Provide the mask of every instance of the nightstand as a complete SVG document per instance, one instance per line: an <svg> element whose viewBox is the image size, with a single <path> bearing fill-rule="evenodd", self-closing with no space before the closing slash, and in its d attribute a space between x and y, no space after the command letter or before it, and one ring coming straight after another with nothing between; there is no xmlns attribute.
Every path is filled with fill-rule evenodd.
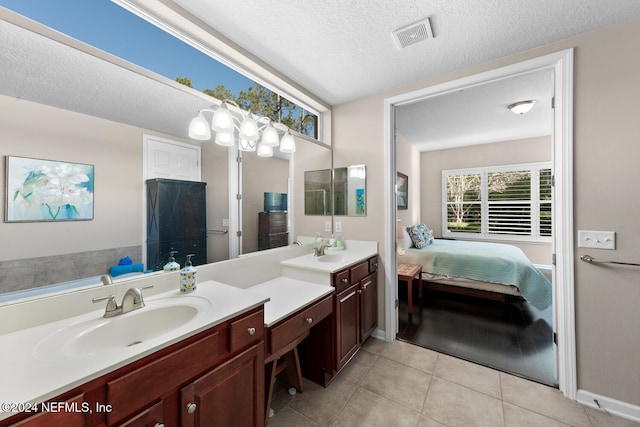
<svg viewBox="0 0 640 427"><path fill-rule="evenodd" d="M413 280L417 278L419 287L418 285L419 298L422 299L422 279L421 274L422 266L420 265L403 263L398 263L398 282L403 281L407 282L408 313L412 315L412 310L413 306L412 301L412 294Z"/></svg>

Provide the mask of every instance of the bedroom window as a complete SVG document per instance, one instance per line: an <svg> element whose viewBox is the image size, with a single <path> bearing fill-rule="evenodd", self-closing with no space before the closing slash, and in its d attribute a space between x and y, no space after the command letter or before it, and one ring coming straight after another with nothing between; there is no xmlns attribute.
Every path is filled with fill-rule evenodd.
<svg viewBox="0 0 640 427"><path fill-rule="evenodd" d="M551 163L539 163L443 171L443 237L451 237L496 240L550 242L552 233Z"/></svg>

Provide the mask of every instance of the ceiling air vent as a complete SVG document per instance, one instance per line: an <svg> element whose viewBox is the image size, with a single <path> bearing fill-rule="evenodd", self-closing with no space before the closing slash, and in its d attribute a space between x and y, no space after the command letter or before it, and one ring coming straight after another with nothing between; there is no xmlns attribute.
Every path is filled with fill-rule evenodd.
<svg viewBox="0 0 640 427"><path fill-rule="evenodd" d="M426 40L429 38L433 38L433 34L429 18L423 20L394 31L393 34L400 48L405 48L416 43Z"/></svg>

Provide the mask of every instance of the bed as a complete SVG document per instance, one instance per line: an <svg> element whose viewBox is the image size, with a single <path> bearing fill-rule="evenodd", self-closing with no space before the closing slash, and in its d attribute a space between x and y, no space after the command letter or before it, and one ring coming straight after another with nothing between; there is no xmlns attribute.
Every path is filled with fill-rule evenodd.
<svg viewBox="0 0 640 427"><path fill-rule="evenodd" d="M493 299L504 299L505 295L520 296L540 311L550 306L552 301L552 286L548 279L534 266L520 249L515 246L506 244L434 239L431 243L419 249L411 247L398 254L398 262L422 265L422 279L426 287L437 290Z"/></svg>

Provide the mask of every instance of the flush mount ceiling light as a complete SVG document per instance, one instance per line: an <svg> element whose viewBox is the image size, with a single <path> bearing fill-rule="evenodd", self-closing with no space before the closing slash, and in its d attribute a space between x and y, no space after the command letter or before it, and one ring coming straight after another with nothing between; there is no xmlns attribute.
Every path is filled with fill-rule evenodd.
<svg viewBox="0 0 640 427"><path fill-rule="evenodd" d="M507 107L510 110L515 114L522 115L530 111L536 102L535 100L525 100L527 101L522 101L512 104Z"/></svg>
<svg viewBox="0 0 640 427"><path fill-rule="evenodd" d="M274 123L270 118L262 116L257 118L250 112L245 112L234 102L230 100L223 100L220 106L200 110L197 116L191 120L189 128L189 137L196 140L205 141L211 139L211 130L215 132L214 142L219 145L230 147L235 145L237 130L238 150L243 151L257 151L257 155L263 157L273 157L273 148L279 146L282 153L292 153L296 150L294 138L291 134L289 128L280 123ZM205 111L213 113L210 125L204 115ZM229 105L234 106L241 119L237 118L229 109ZM284 134L281 142L278 131L274 124L281 128Z"/></svg>

